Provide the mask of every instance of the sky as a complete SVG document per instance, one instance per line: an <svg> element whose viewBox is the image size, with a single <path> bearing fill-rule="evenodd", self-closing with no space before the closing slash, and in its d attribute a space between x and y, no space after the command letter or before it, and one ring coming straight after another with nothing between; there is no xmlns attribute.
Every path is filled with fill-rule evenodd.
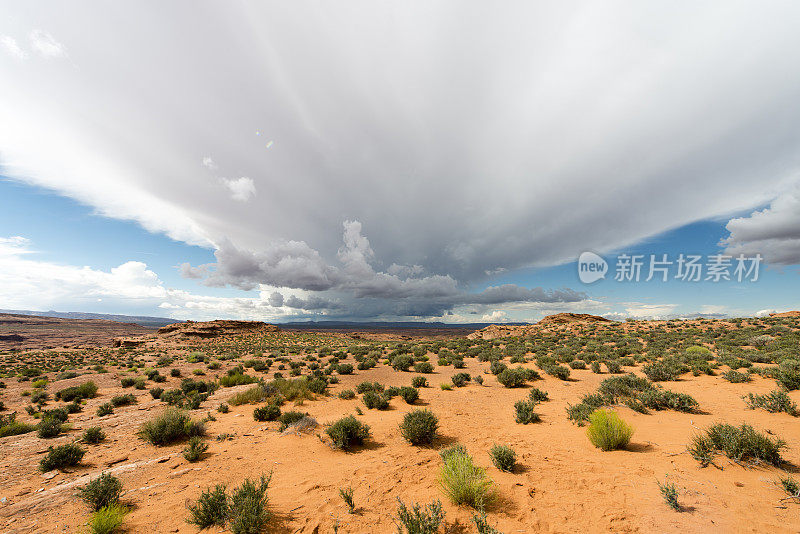
<svg viewBox="0 0 800 534"><path fill-rule="evenodd" d="M594 313L618 319L762 314L798 308L800 251L800 33L800 3L782 0L754 6L751 2L506 2L500 6L479 2L224 2L220 1L35 3L11 0L0 11L0 308L154 315L182 319L245 318L277 322L322 319L471 322L530 321L561 311ZM583 252L595 253L607 265L605 277L589 282L579 277ZM704 268L697 281L679 277L681 254ZM643 265L639 280L618 271L632 257ZM647 280L652 259L663 268Z"/></svg>

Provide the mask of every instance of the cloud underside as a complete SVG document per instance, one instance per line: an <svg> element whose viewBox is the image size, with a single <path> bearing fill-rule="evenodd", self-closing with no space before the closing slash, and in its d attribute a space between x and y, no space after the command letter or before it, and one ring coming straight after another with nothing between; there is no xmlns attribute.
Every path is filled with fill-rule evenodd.
<svg viewBox="0 0 800 534"><path fill-rule="evenodd" d="M5 176L59 192L93 207L99 215L135 221L150 231L215 250L214 264L180 266L183 275L205 285L263 292L257 306L346 314L439 315L461 309L492 315L495 303L540 305L582 302L587 296L573 290L502 286L471 292L487 284L487 274L571 262L584 250L610 251L698 220L750 213L730 220L724 248L760 254L778 265L800 263L799 152L800 36L795 28L800 4L694 6L690 17L665 5L619 3L519 4L500 8L483 3L411 5L399 10L382 3L332 4L301 11L292 3L208 5L199 10L190 2L172 4L154 21L148 1L111 6L74 6L68 11L27 8L0 22L0 72L14 83L0 84L0 161Z"/></svg>

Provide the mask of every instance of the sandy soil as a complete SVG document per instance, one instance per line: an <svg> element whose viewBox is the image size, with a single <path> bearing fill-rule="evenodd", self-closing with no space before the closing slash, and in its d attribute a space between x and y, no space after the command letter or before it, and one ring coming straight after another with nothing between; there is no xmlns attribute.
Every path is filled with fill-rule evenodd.
<svg viewBox="0 0 800 534"><path fill-rule="evenodd" d="M137 394L138 405L117 408L115 414L99 419L94 414L96 407L122 391L115 373L88 375L52 384L50 392L93 378L101 388L99 397L90 400L82 413L69 417L74 427L66 436L44 441L31 434L0 439L0 530L9 533L34 532L78 532L89 516L85 505L74 496L76 488L105 469L124 481L124 501L134 507L125 524L130 532L198 532L186 522L186 504L207 487L220 483L236 485L245 478L272 471L271 506L276 515L272 532L332 532L335 518L345 533L392 532L398 496L406 502L442 499L450 532L474 532L469 510L451 505L436 486L440 460L436 449L457 442L464 444L480 466L484 466L498 487L500 499L489 511L490 520L503 532L800 532L800 505L780 502L783 494L773 483L782 472L772 467L746 468L719 457L718 467L701 468L684 450L692 431L718 421L747 422L783 437L789 444L785 459L800 465L800 423L790 415L747 410L740 396L747 392L769 392L776 382L758 377L750 384L730 384L718 376L688 377L668 387L695 396L706 414L685 414L668 411L642 415L621 407L618 412L637 429L628 451L600 452L589 443L583 429L568 422L564 408L597 387L606 374L596 375L588 370L573 370L573 381L565 382L548 377L533 384L549 392L551 400L536 407L543 420L540 424L519 425L514 422L513 403L527 396L527 389L505 389L486 370L489 364L467 359L467 372L484 375L485 384L444 391L437 386L457 371L449 367L437 367L437 373L427 376L432 387L422 389L420 403L439 415L442 438L431 448L412 447L401 438L397 424L412 407L395 397L388 411L366 410L359 397L345 401L331 395L301 406L322 424L363 408L361 419L372 427L373 439L365 448L352 453L332 450L315 435L279 435L276 423L255 423L250 405L231 407L230 414L216 414L215 407L245 386L219 389L194 415L201 418L209 409L218 420L208 423L210 450L206 460L190 464L181 456L182 444L156 448L134 436L140 423L165 407L145 391L123 390ZM89 447L84 466L67 472L39 473L36 466L49 445L73 440L86 428L99 423L109 436L105 443ZM396 372L385 366L342 377L333 394L365 380L400 386L410 384L413 373ZM495 443L508 444L517 451L519 467L515 473L502 473L492 466L487 451ZM656 482L667 477L678 485L683 512L674 512L663 503ZM10 408L21 410L21 392L27 384L8 381L2 397ZM354 488L357 514L349 514L337 491L348 484ZM181 379L171 377L163 387L176 387ZM216 442L215 435L231 433L234 438ZM800 403L800 391L790 393ZM202 366L183 364L184 369Z"/></svg>
<svg viewBox="0 0 800 534"><path fill-rule="evenodd" d="M154 332L156 330L129 323L123 323L105 320L77 319L69 319L11 314L0 314L0 351L9 350L21 350L95 346L111 346L114 337L121 336L141 335Z"/></svg>

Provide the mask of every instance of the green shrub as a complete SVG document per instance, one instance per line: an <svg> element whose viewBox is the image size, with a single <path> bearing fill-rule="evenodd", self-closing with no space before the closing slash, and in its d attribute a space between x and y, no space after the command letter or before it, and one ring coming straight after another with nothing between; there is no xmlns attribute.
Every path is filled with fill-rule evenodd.
<svg viewBox="0 0 800 534"><path fill-rule="evenodd" d="M256 404L264 401L269 397L274 395L277 391L271 391L260 384L250 388L231 397L228 401L229 405L237 406L245 404Z"/></svg>
<svg viewBox="0 0 800 534"><path fill-rule="evenodd" d="M280 423L279 431L283 432L285 430L291 425L305 418L308 414L302 412L296 411L289 411L280 415L278 419Z"/></svg>
<svg viewBox="0 0 800 534"><path fill-rule="evenodd" d="M789 497L795 498L800 498L800 484L791 476L787 476L782 478L778 481L779 485Z"/></svg>
<svg viewBox="0 0 800 534"><path fill-rule="evenodd" d="M537 402L529 400L520 400L515 403L514 408L515 406L516 417L515 419L517 423L521 424L538 423L541 419L540 415L535 412L535 407Z"/></svg>
<svg viewBox="0 0 800 534"><path fill-rule="evenodd" d="M114 504L118 502L120 497L123 485L119 479L107 473L103 473L98 477L90 481L87 485L80 488L79 493L80 498L83 499L92 511L98 511L103 508Z"/></svg>
<svg viewBox="0 0 800 534"><path fill-rule="evenodd" d="M356 387L356 393L361 394L372 391L379 393L384 391L385 386L377 382L373 383L367 381L359 383Z"/></svg>
<svg viewBox="0 0 800 534"><path fill-rule="evenodd" d="M267 421L276 421L281 414L281 408L276 404L271 403L265 406L254 409L253 414L254 420L262 422Z"/></svg>
<svg viewBox="0 0 800 534"><path fill-rule="evenodd" d="M431 444L437 436L438 423L438 419L431 411L422 409L423 410L415 410L406 414L400 425L401 436L413 445Z"/></svg>
<svg viewBox="0 0 800 534"><path fill-rule="evenodd" d="M110 401L111 405L115 407L119 407L134 404L137 402L136 397L132 394L126 394L124 395L118 395L111 398Z"/></svg>
<svg viewBox="0 0 800 534"><path fill-rule="evenodd" d="M47 439L57 437L62 431L62 423L57 417L45 417L37 426L37 434L39 438Z"/></svg>
<svg viewBox="0 0 800 534"><path fill-rule="evenodd" d="M170 407L160 414L141 425L138 434L141 438L156 446L162 446L194 436L201 436L205 434L205 428L202 422L191 420L187 412L174 407Z"/></svg>
<svg viewBox="0 0 800 534"><path fill-rule="evenodd" d="M203 442L199 436L192 436L183 451L183 457L190 462L195 462L201 459L203 455L209 448L208 444Z"/></svg>
<svg viewBox="0 0 800 534"><path fill-rule="evenodd" d="M428 382L426 377L417 376L412 379L412 387L417 388L429 387L428 386Z"/></svg>
<svg viewBox="0 0 800 534"><path fill-rule="evenodd" d="M114 412L113 405L110 403L104 403L97 408L96 415L99 417L101 417L115 413Z"/></svg>
<svg viewBox="0 0 800 534"><path fill-rule="evenodd" d="M36 429L36 426L16 420L16 411L6 416L0 415L0 437L4 437L23 434L31 432Z"/></svg>
<svg viewBox="0 0 800 534"><path fill-rule="evenodd" d="M353 487L349 486L346 488L339 488L339 494L342 499L348 507L348 512L351 514L355 513L356 509L354 499L354 492Z"/></svg>
<svg viewBox="0 0 800 534"><path fill-rule="evenodd" d="M246 479L239 487L232 491L230 499L229 524L230 530L235 534L258 534L265 529L271 517L268 507L268 497L267 492L271 477L271 473L269 476L262 475L259 481L253 481Z"/></svg>
<svg viewBox="0 0 800 534"><path fill-rule="evenodd" d="M590 365L592 372L596 374L600 374L601 373L601 369L600 364L598 361L592 361Z"/></svg>
<svg viewBox="0 0 800 534"><path fill-rule="evenodd" d="M131 377L125 377L120 380L121 387L124 388L132 387L135 383L135 379Z"/></svg>
<svg viewBox="0 0 800 534"><path fill-rule="evenodd" d="M586 362L583 360L578 359L572 361L568 364L570 368L574 369L578 369L581 370L586 369Z"/></svg>
<svg viewBox="0 0 800 534"><path fill-rule="evenodd" d="M456 444L451 446L440 450L439 455L444 462L450 455L455 454L468 454L467 449L461 444Z"/></svg>
<svg viewBox="0 0 800 534"><path fill-rule="evenodd" d="M548 393L544 391L534 387L529 392L528 399L537 403L549 400Z"/></svg>
<svg viewBox="0 0 800 534"><path fill-rule="evenodd" d="M224 526L227 520L229 513L229 500L227 495L225 486L220 484L214 487L213 489L209 488L202 492L200 496L196 502L188 505L189 515L187 522L203 529L213 526Z"/></svg>
<svg viewBox="0 0 800 534"><path fill-rule="evenodd" d="M521 387L526 383L527 375L524 368L519 367L515 369L505 369L497 375L498 382L504 386L510 388Z"/></svg>
<svg viewBox="0 0 800 534"><path fill-rule="evenodd" d="M392 359L391 364L392 368L398 371L408 371L414 362L412 357L407 354L401 354L396 356Z"/></svg>
<svg viewBox="0 0 800 534"><path fill-rule="evenodd" d="M473 523L475 524L476 528L478 534L502 534L500 531L490 525L485 511L482 511L478 514L473 514L472 517Z"/></svg>
<svg viewBox="0 0 800 534"><path fill-rule="evenodd" d="M443 463L440 474L439 483L443 491L454 504L463 504L480 510L485 508L492 500L494 496L493 483L486 475L483 469L474 465L472 458L466 453L454 452L446 457Z"/></svg>
<svg viewBox="0 0 800 534"><path fill-rule="evenodd" d="M729 458L736 461L765 462L779 467L783 461L780 455L781 451L787 447L786 442L779 438L772 439L768 435L760 433L751 426L744 423L738 427L723 423L718 423L708 428L704 433L693 436L691 445L689 449L690 454L704 465L708 465L714 452L721 451Z"/></svg>
<svg viewBox="0 0 800 534"><path fill-rule="evenodd" d="M65 402L78 401L85 399L92 398L96 396L98 389L97 385L93 381L89 381L77 386L73 386L65 388L57 392L55 396L57 400L61 400Z"/></svg>
<svg viewBox="0 0 800 534"><path fill-rule="evenodd" d="M364 393L362 399L365 405L369 409L373 409L384 410L389 407L389 402L384 396L373 391L369 391Z"/></svg>
<svg viewBox="0 0 800 534"><path fill-rule="evenodd" d="M101 509L91 515L89 524L92 534L111 534L118 531L123 524L125 516L130 512L127 508L117 503Z"/></svg>
<svg viewBox="0 0 800 534"><path fill-rule="evenodd" d="M676 485L665 480L663 484L659 481L657 481L658 486L666 504L671 508L676 511L680 510L680 506L678 502L678 491Z"/></svg>
<svg viewBox="0 0 800 534"><path fill-rule="evenodd" d="M153 399L160 399L160 398L164 391L164 389L160 387L154 387L149 390L150 393Z"/></svg>
<svg viewBox="0 0 800 534"><path fill-rule="evenodd" d="M743 383L752 381L750 374L745 372L740 372L733 370L729 370L721 375L723 379L724 379L732 383Z"/></svg>
<svg viewBox="0 0 800 534"><path fill-rule="evenodd" d="M398 530L398 534L437 534L446 514L442 509L441 502L437 500L423 507L417 503L413 503L410 509L397 497L398 503L397 520L396 525Z"/></svg>
<svg viewBox="0 0 800 534"><path fill-rule="evenodd" d="M231 387L241 385L251 384L257 382L258 378L248 375L240 373L236 373L221 377L220 376L219 382L220 386L225 387Z"/></svg>
<svg viewBox="0 0 800 534"><path fill-rule="evenodd" d="M561 380L567 380L570 375L570 368L562 365L552 365L545 368L546 373Z"/></svg>
<svg viewBox="0 0 800 534"><path fill-rule="evenodd" d="M325 431L331 439L334 448L348 450L355 446L360 445L370 437L370 430L369 426L357 420L354 416L350 415L340 419L328 427Z"/></svg>
<svg viewBox="0 0 800 534"><path fill-rule="evenodd" d="M750 393L744 397L745 402L750 409L762 408L771 413L785 412L790 415L795 416L799 415L797 405L793 402L785 391L781 390L775 390L771 392L763 395Z"/></svg>
<svg viewBox="0 0 800 534"><path fill-rule="evenodd" d="M793 359L787 359L780 362L777 373L776 379L781 386L790 391L800 389L800 361Z"/></svg>
<svg viewBox="0 0 800 534"><path fill-rule="evenodd" d="M672 381L677 380L680 375L683 371L679 365L673 360L659 360L650 363L642 367L642 372L646 375L648 379L655 382L662 381Z"/></svg>
<svg viewBox="0 0 800 534"><path fill-rule="evenodd" d="M516 461L516 453L512 448L504 445L498 445L496 444L490 449L489 454L493 463L496 467L502 471L509 472L513 471Z"/></svg>
<svg viewBox="0 0 800 534"><path fill-rule="evenodd" d="M336 367L337 372L341 375L348 375L353 374L354 369L353 365L349 364L338 364L337 369Z"/></svg>
<svg viewBox="0 0 800 534"><path fill-rule="evenodd" d="M62 469L65 467L72 467L79 465L86 452L86 450L74 444L63 444L56 447L49 448L47 454L40 462L40 469L44 472L50 471L54 469Z"/></svg>
<svg viewBox="0 0 800 534"><path fill-rule="evenodd" d="M605 362L608 372L612 374L618 374L622 372L622 364L617 360L606 360Z"/></svg>
<svg viewBox="0 0 800 534"><path fill-rule="evenodd" d="M453 375L451 379L454 386L459 387L463 387L471 380L471 376L467 373L461 372Z"/></svg>
<svg viewBox="0 0 800 534"><path fill-rule="evenodd" d="M619 417L616 413L610 410L598 409L589 416L589 426L587 430L587 434L592 444L604 451L609 451L624 448L628 444L633 433L633 429Z"/></svg>
<svg viewBox="0 0 800 534"><path fill-rule="evenodd" d="M453 385L450 383L441 383L440 385L440 389L444 391L450 391L453 389Z"/></svg>
<svg viewBox="0 0 800 534"><path fill-rule="evenodd" d="M338 394L339 399L348 400L355 398L355 392L352 390L347 389L349 390L344 390Z"/></svg>
<svg viewBox="0 0 800 534"><path fill-rule="evenodd" d="M106 436L100 427L88 427L84 432L82 438L82 442L89 444L96 444L102 442Z"/></svg>
<svg viewBox="0 0 800 534"><path fill-rule="evenodd" d="M432 364L428 362L418 362L414 364L414 371L418 373L428 374L433 372L434 368ZM415 377L415 379L417 378L419 377Z"/></svg>
<svg viewBox="0 0 800 534"><path fill-rule="evenodd" d="M416 388L412 387L405 386L400 389L400 395L404 400L408 404L414 404L418 400L419 396L419 392Z"/></svg>

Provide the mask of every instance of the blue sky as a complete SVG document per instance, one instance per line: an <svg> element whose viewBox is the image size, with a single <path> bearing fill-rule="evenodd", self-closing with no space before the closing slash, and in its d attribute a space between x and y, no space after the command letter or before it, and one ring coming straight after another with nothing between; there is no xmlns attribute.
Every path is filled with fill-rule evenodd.
<svg viewBox="0 0 800 534"><path fill-rule="evenodd" d="M318 4L313 15L293 2L202 3L177 0L167 8L154 0L108 5L74 4L66 11L55 1L9 3L0 22L0 171L0 292L0 308L134 313L196 319L235 317L280 321L307 319L494 321L533 320L558 311L590 312L615 317L667 317L698 313L739 315L794 308L800 252L800 68L799 3L726 2L724 7L691 6L691 13L654 3L517 3L498 8L485 2L425 3L403 6L370 2ZM615 254L761 254L767 267L756 284L659 282L617 283L611 277L587 286L576 279L576 258L585 250L601 254L614 264Z"/></svg>

